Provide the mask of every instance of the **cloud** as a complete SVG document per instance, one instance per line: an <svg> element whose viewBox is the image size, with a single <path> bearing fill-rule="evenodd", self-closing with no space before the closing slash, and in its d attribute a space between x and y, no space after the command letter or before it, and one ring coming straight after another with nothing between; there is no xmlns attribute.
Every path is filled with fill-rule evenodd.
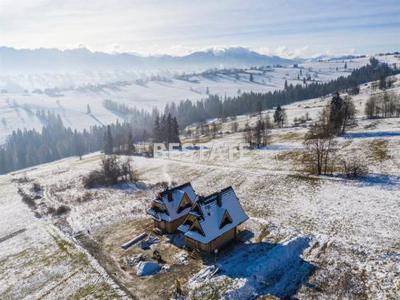
<svg viewBox="0 0 400 300"><path fill-rule="evenodd" d="M347 52L351 49L360 49L364 52L384 51L389 48L400 48L400 1L396 0L311 1L290 0L279 2L259 0L249 1L233 0L221 1L201 0L183 1L179 0L163 1L158 0L138 1L121 0L117 2L103 0L91 1L71 0L67 1L55 0L34 0L30 1L0 0L0 28L1 44L10 46L34 48L45 47L67 48L71 45L84 44L91 49L110 52L137 52L147 54L185 54L201 49L222 45L239 45L269 53L287 57L300 56L309 56L329 51L333 53Z"/></svg>

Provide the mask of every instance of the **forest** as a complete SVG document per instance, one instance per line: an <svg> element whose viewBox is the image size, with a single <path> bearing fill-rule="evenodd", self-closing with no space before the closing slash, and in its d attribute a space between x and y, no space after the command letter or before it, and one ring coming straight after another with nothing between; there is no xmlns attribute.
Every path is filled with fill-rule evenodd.
<svg viewBox="0 0 400 300"><path fill-rule="evenodd" d="M350 94L357 94L359 91L359 85L372 81L386 82L386 77L400 73L400 69L394 69L385 63L380 63L376 58L371 58L369 64L353 71L348 77L341 77L326 83L315 82L305 85L297 85L285 84L285 89L264 93L243 93L234 97L221 97L217 95L210 95L205 99L197 101L184 100L177 104L173 103L165 107L165 112L177 117L179 124L183 127L193 123L202 122L208 119L219 118L224 118L237 115L253 113L272 108L289 104L298 101L326 96L338 92L347 92Z"/></svg>
<svg viewBox="0 0 400 300"><path fill-rule="evenodd" d="M258 112L275 107L306 99L325 96L340 91L346 91L350 93L358 93L358 85L373 81L379 81L379 86L383 88L386 86L386 77L397 74L400 70L390 68L387 64L379 62L372 57L369 64L353 71L348 77L340 77L327 83L312 83L305 86L299 85L285 85L285 89L266 93L244 93L234 97L221 97L217 95L210 95L205 99L197 101L184 100L178 103L167 104L162 114L156 108L151 112L140 110L109 100L104 101L103 106L108 109L120 115L125 121L111 124L107 126L94 126L81 132L65 127L60 117L50 112L36 111L36 116L46 121L41 131L33 130L16 130L7 139L5 144L0 147L0 174L56 160L70 156L81 156L87 153L103 150L108 154L134 150L132 144L145 141L158 142L179 142L179 130L193 123L200 123L212 118L218 118L223 119L227 117ZM368 116L374 117L382 112L374 109L380 105L375 105ZM260 138L257 137L255 144L260 144Z"/></svg>

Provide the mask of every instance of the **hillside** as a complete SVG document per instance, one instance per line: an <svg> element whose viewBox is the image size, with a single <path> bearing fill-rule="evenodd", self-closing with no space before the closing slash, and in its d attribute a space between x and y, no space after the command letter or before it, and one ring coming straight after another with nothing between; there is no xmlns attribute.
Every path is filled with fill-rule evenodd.
<svg viewBox="0 0 400 300"><path fill-rule="evenodd" d="M308 113L313 121L330 98L311 99L286 106L289 122L286 128L271 129L271 144L264 149L248 151L241 157L227 155L227 146L234 146L243 141L242 133L230 133L231 120L222 124L221 133L214 139L202 136L199 145L205 149L200 158L199 150L175 151L168 156L151 159L132 157L140 176L140 183L106 188L85 189L82 185L82 178L99 165L101 155L96 153L85 156L82 160L71 158L0 176L1 193L8 196L1 199L0 253L1 267L0 286L0 298L27 298L32 295L37 298L50 299L84 297L95 291L99 297L123 298L130 295L140 298L164 299L170 296L175 287L175 278L179 279L184 292L199 298L207 296L226 297L232 299L250 299L256 295L271 295L276 297L317 298L397 298L400 294L399 270L400 260L399 229L400 155L400 118L366 120L363 107L372 92L371 85L367 83L353 99L357 109L357 125L344 136L337 139L340 153L356 156L368 163L370 173L366 177L350 180L337 176L308 176L295 159L304 148L302 141L310 121L301 126L295 126L292 121ZM142 232L151 232L151 222L145 211L163 182L182 183L190 180L198 193L208 194L231 185L235 190L244 208L251 218L241 228L251 234L243 235L243 242L218 254L216 261L184 256L173 237L163 237L147 251L134 247L126 251L119 248L122 244ZM140 278L129 260L139 254L149 257L154 249L160 251L166 266L158 275ZM38 196L30 210L22 201L17 189L25 193ZM255 124L257 117L245 115L236 119L242 129L245 123ZM63 204L71 210L59 215L49 215L49 208L59 208ZM398 82L389 91L400 94ZM41 187L39 192L32 191L33 183L38 183ZM263 115L273 112L264 110Z"/></svg>
<svg viewBox="0 0 400 300"><path fill-rule="evenodd" d="M40 73L28 75L0 75L0 113L1 117L0 130L0 144L13 130L26 128L40 129L44 123L33 114L39 110L48 110L61 116L65 126L80 130L95 125L108 124L122 118L102 106L103 100L108 99L134 107L150 110L155 106L161 108L167 103L187 99L194 100L207 97L207 93L214 94L232 96L236 95L240 92L267 92L282 89L286 80L290 84L303 84L303 78L310 77L308 82L326 82L335 78L348 75L352 70L368 63L368 58L352 58L345 60L330 60L305 62L295 67L291 66L266 68L261 70L247 69L234 69L229 72L225 70L196 73L179 74L163 73L151 76L134 72L122 71L71 73ZM391 63L398 63L399 59L392 55L379 57L379 59ZM87 105L90 105L91 113L87 114ZM250 74L253 74L253 82L250 81Z"/></svg>

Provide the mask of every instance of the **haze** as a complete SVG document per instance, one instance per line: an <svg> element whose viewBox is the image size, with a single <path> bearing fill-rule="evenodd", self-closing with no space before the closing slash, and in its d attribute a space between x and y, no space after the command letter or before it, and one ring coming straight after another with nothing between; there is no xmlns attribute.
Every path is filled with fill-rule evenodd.
<svg viewBox="0 0 400 300"><path fill-rule="evenodd" d="M398 50L400 31L400 2L395 0L381 1L293 1L166 1L46 1L42 0L30 1L20 1L2 0L0 4L0 29L1 45L19 48L69 48L86 47L92 50L108 52L134 52L144 54L167 54L180 55L210 47L244 46L265 54L273 54L285 57L306 56L325 54L373 53Z"/></svg>

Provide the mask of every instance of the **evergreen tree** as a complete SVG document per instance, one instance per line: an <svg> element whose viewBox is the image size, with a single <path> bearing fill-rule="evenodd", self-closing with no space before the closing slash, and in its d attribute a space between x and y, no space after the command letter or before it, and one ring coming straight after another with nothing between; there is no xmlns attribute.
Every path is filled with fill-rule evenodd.
<svg viewBox="0 0 400 300"><path fill-rule="evenodd" d="M84 141L81 135L79 134L78 133L76 129L74 132L73 138L73 142L75 149L75 154L78 155L80 160L82 159L82 156L85 152Z"/></svg>
<svg viewBox="0 0 400 300"><path fill-rule="evenodd" d="M135 152L135 148L133 138L133 136L131 132L128 133L127 144L127 150L128 154L133 154Z"/></svg>
<svg viewBox="0 0 400 300"><path fill-rule="evenodd" d="M173 133L173 127L172 118L170 113L168 113L168 115L166 119L166 127L167 131L166 134L166 138L165 142L168 143L172 143L174 138Z"/></svg>
<svg viewBox="0 0 400 300"><path fill-rule="evenodd" d="M180 143L179 132L179 126L176 118L175 116L172 120L172 135L173 139L172 142L175 143Z"/></svg>
<svg viewBox="0 0 400 300"><path fill-rule="evenodd" d="M274 121L277 125L277 126L281 128L284 124L286 121L286 113L279 104L274 113Z"/></svg>
<svg viewBox="0 0 400 300"><path fill-rule="evenodd" d="M87 114L91 114L91 109L89 104L87 104Z"/></svg>
<svg viewBox="0 0 400 300"><path fill-rule="evenodd" d="M111 127L109 124L107 127L107 131L105 132L104 145L104 152L106 155L110 155L113 154L113 139L111 131Z"/></svg>
<svg viewBox="0 0 400 300"><path fill-rule="evenodd" d="M385 76L381 76L381 78L379 80L379 89L384 90L387 88L387 84Z"/></svg>
<svg viewBox="0 0 400 300"><path fill-rule="evenodd" d="M329 108L329 126L331 134L336 135L345 133L346 129L350 124L355 122L354 115L355 117L355 107L350 96L346 96L344 100L340 97L339 93L335 93L337 94L332 98Z"/></svg>
<svg viewBox="0 0 400 300"><path fill-rule="evenodd" d="M157 114L154 121L153 132L153 138L155 143L161 142L162 137L161 136L160 119L158 114Z"/></svg>

